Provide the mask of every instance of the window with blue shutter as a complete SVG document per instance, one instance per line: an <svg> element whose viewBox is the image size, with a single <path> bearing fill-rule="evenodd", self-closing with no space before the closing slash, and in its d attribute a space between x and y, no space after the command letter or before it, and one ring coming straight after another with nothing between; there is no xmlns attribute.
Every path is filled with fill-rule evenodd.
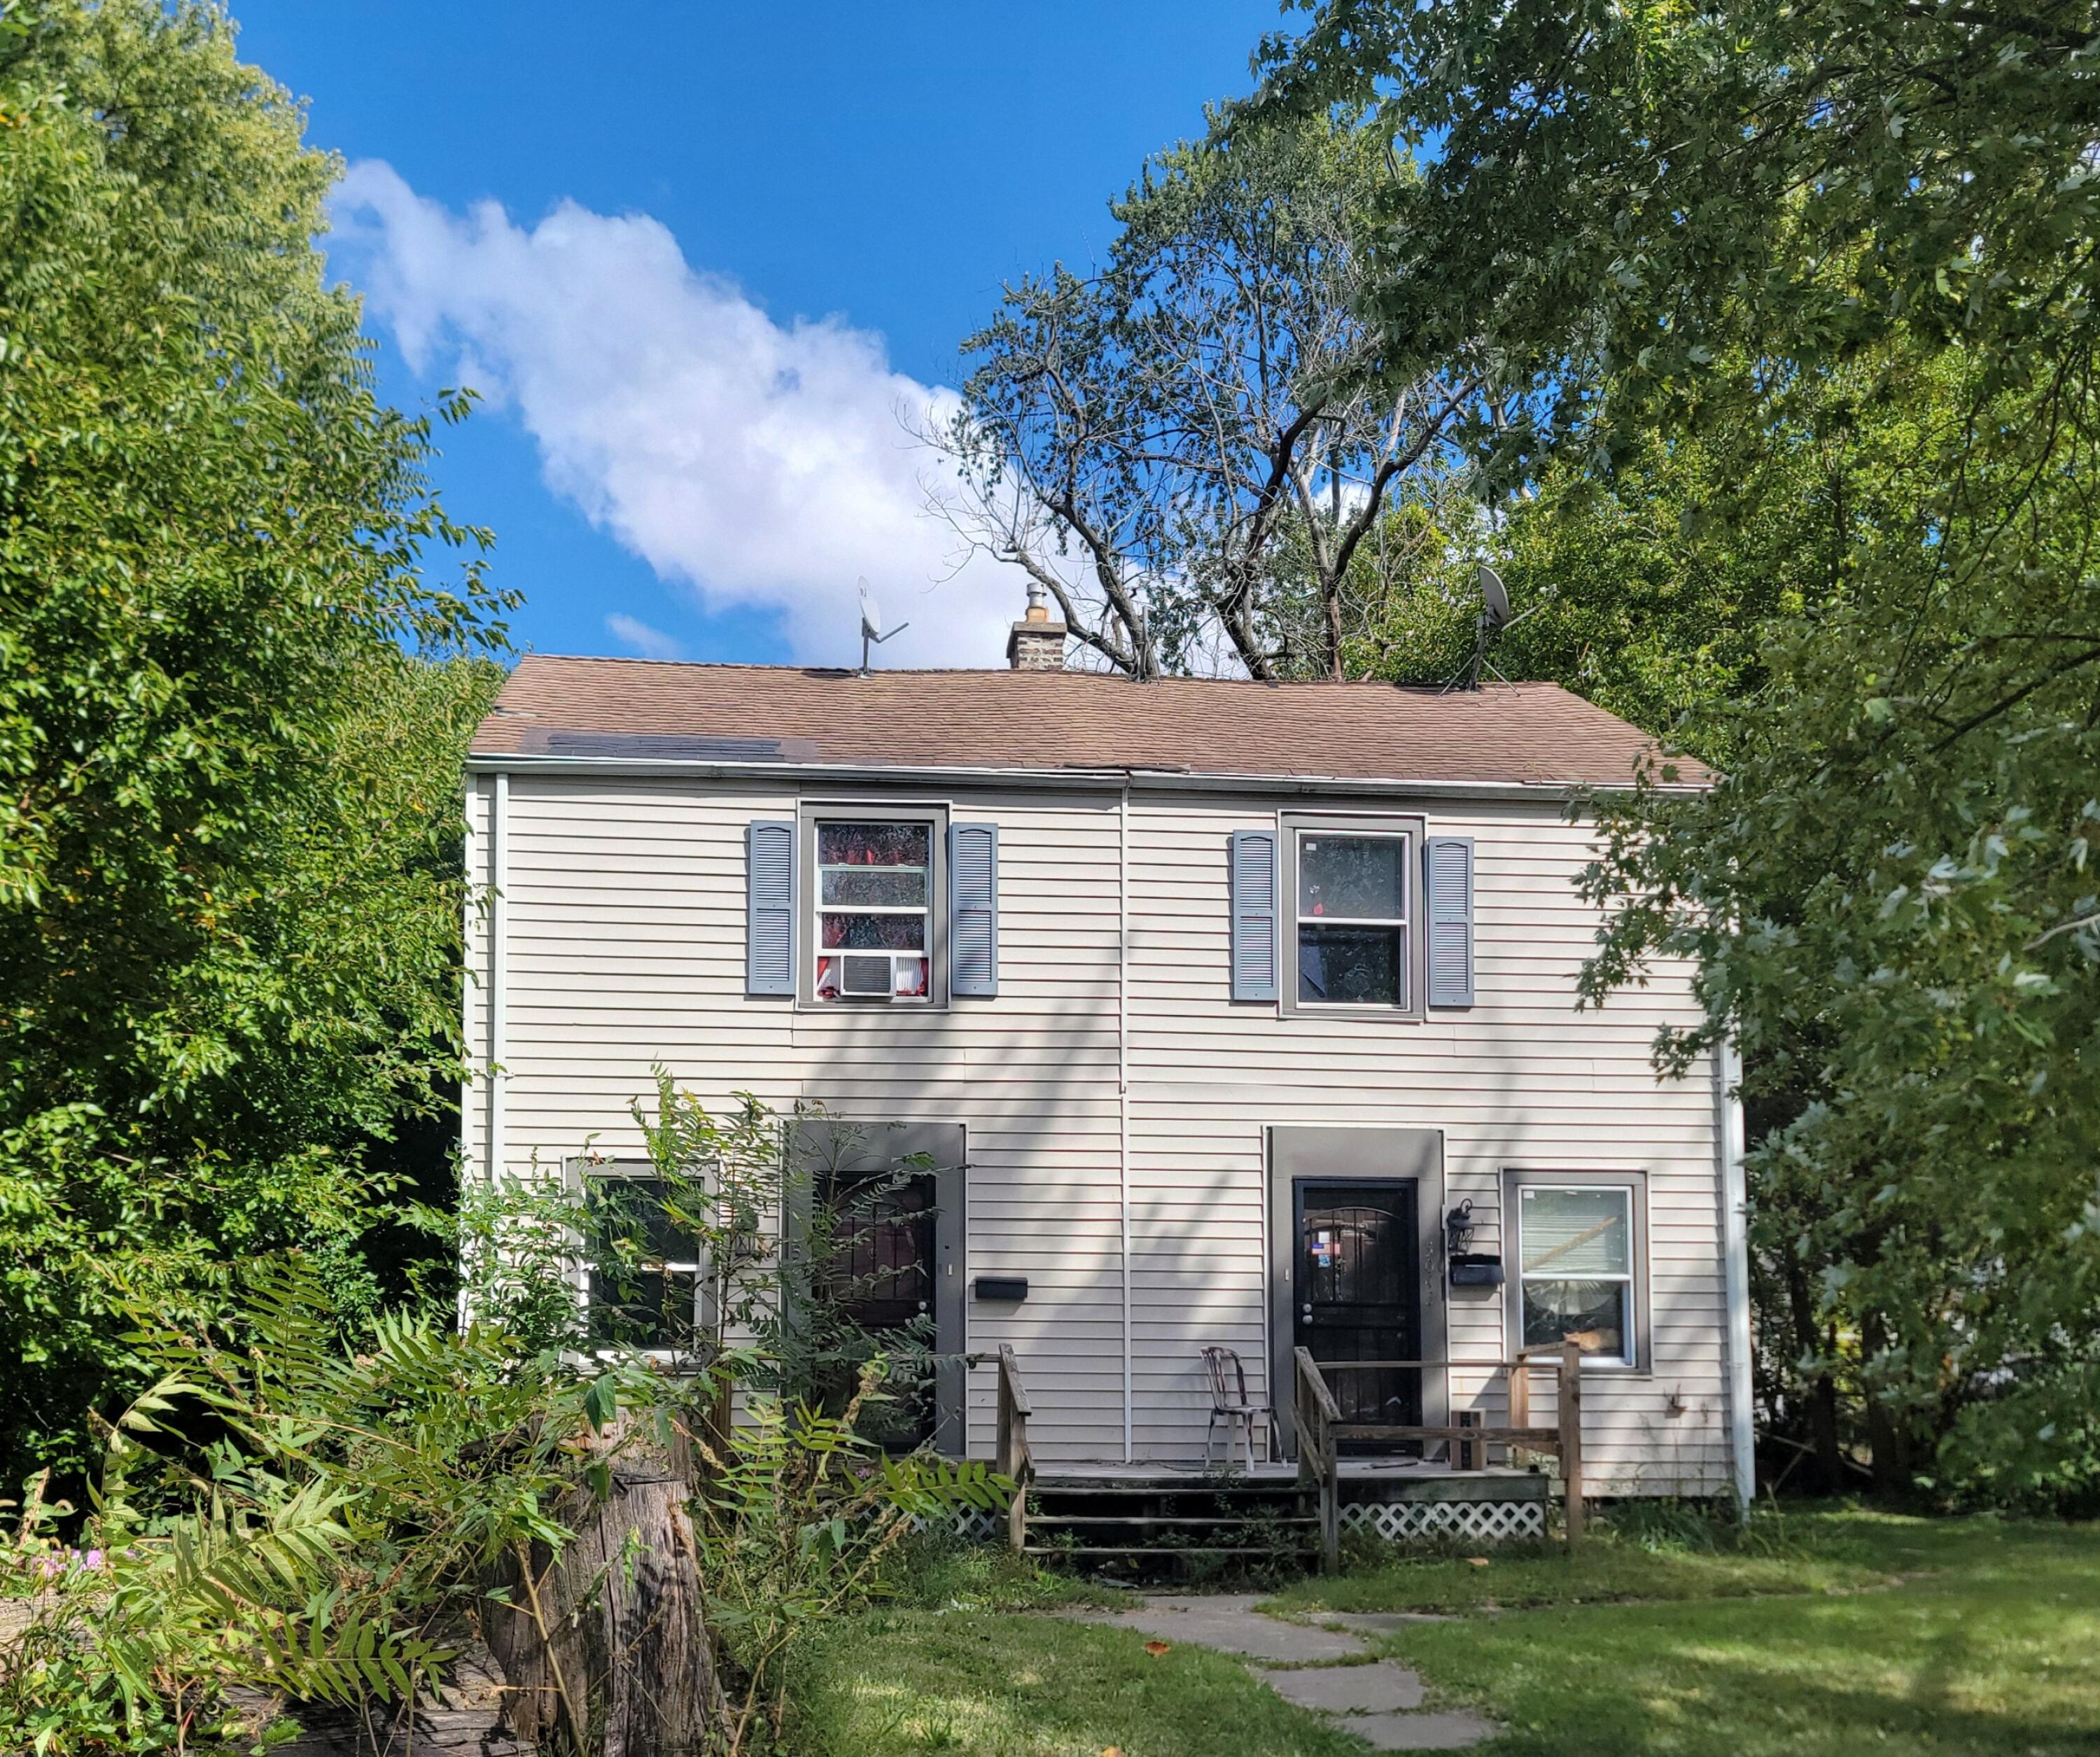
<svg viewBox="0 0 2100 1757"><path fill-rule="evenodd" d="M1432 837L1425 841L1427 1002L1434 1008L1465 1008L1475 1004L1472 938L1474 843L1470 837Z"/></svg>
<svg viewBox="0 0 2100 1757"><path fill-rule="evenodd" d="M992 997L998 992L997 827L992 823L951 823L949 836L949 961L951 995L960 996Z"/></svg>
<svg viewBox="0 0 2100 1757"><path fill-rule="evenodd" d="M797 828L793 821L754 820L747 828L748 914L747 933L747 994L792 996L796 993L795 950L795 850Z"/></svg>
<svg viewBox="0 0 2100 1757"><path fill-rule="evenodd" d="M1273 830L1233 832L1230 838L1229 865L1231 936L1231 997L1235 1001L1274 1001L1277 997L1277 842Z"/></svg>

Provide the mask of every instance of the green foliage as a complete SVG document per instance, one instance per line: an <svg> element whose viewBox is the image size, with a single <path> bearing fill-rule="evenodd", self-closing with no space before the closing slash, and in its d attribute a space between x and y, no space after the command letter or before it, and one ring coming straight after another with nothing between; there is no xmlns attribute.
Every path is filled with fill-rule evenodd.
<svg viewBox="0 0 2100 1757"><path fill-rule="evenodd" d="M1004 1508L1014 1486L980 1463L955 1463L920 1454L898 1460L883 1457L855 1431L863 1407L878 1393L883 1368L879 1360L864 1368L858 1392L836 1418L806 1405L790 1408L762 1393L748 1399L736 1435L723 1451L706 1453L709 1471L692 1505L709 1629L743 1682L726 1744L733 1752L758 1748L757 1738L777 1738L786 1703L786 1661L792 1645L818 1623L849 1613L895 1591L889 1572L916 1524Z"/></svg>
<svg viewBox="0 0 2100 1757"><path fill-rule="evenodd" d="M869 1283L849 1270L850 1234L908 1181L933 1168L922 1154L885 1160L867 1132L805 1107L783 1118L747 1093L725 1113L712 1113L659 1068L654 1106L634 1106L651 1161L648 1176L594 1175L591 1154L570 1168L462 1191L465 1309L586 1372L615 1367L585 1392L585 1406L622 1371L682 1389L678 1418L703 1463L690 1505L707 1625L734 1691L722 1747L735 1753L771 1749L782 1723L788 1654L813 1627L893 1593L919 1574L924 1534L964 1512L1003 1509L1013 1486L980 1463L955 1463L923 1451L887 1455L930 1383L932 1333L927 1319L876 1331L854 1310ZM678 1260L701 1265L697 1288L664 1269Z"/></svg>
<svg viewBox="0 0 2100 1757"><path fill-rule="evenodd" d="M190 1387L167 1380L152 1388L120 1417L95 1498L90 1550L65 1552L29 1526L9 1558L11 1574L33 1588L33 1620L0 1658L0 1735L52 1752L238 1743L245 1727L229 1690L265 1686L309 1700L345 1703L403 1699L417 1680L433 1680L443 1651L420 1636L373 1620L339 1590L353 1542L345 1520L351 1493L324 1482L271 1483L264 1494L210 1488L180 1512L150 1520L134 1501L126 1472L127 1433L152 1436Z"/></svg>
<svg viewBox="0 0 2100 1757"><path fill-rule="evenodd" d="M1693 956L1710 1025L1666 1036L1661 1054L1674 1066L1724 1028L1740 1036L1755 1092L1796 1101L1755 1152L1758 1243L1782 1274L1812 1276L1825 1353L1852 1353L1877 1419L1876 1460L1899 1484L1911 1471L2003 1496L2091 1493L2100 1464L2095 1319L2100 1316L2100 1219L2092 1183L2096 912L2086 848L2100 813L2092 788L2100 761L2085 687L2038 685L2018 636L2048 614L2019 610L1976 629L1973 601L1964 607L1975 648L1998 647L2004 663L1966 664L1958 686L1904 666L1898 647L1917 633L1844 616L1845 643L1805 635L1774 647L1775 681L1760 709L1788 729L1751 744L1727 784L1706 798L1665 801L1644 794L1605 811L1606 850L1590 882L1594 897L1623 901L1588 986L1599 997L1660 956Z"/></svg>
<svg viewBox="0 0 2100 1757"><path fill-rule="evenodd" d="M930 1313L876 1330L861 1319L857 1306L885 1279L881 1269L856 1277L850 1264L855 1233L883 1216L890 1198L934 1168L926 1154L885 1155L877 1130L827 1118L821 1106L805 1103L783 1117L748 1093L717 1115L659 1067L654 1109L633 1106L654 1172L648 1179L593 1176L588 1155L580 1184L564 1186L543 1176L507 1201L535 1216L507 1246L473 1256L477 1283L493 1285L496 1299L542 1299L563 1252L571 1282L580 1274L592 1289L588 1304L548 1308L549 1331L578 1349L646 1349L690 1371L719 1370L789 1406L812 1402L838 1415L870 1361L883 1359L885 1389L862 1412L867 1426L910 1427L910 1408L930 1393L934 1330ZM697 1303L659 1269L672 1256L704 1265ZM477 1236L511 1238L501 1225L477 1227ZM467 1192L468 1214L488 1198Z"/></svg>
<svg viewBox="0 0 2100 1757"><path fill-rule="evenodd" d="M1613 712L1724 767L1737 756L1742 724L1714 707L1754 697L1769 679L1767 647L1774 623L1820 617L1846 597L1871 546L1930 516L1917 463L1929 440L1960 416L1948 373L1896 360L1859 364L1806 382L1762 408L1755 430L1646 435L1630 441L1607 476L1564 458L1550 463L1534 491L1513 498L1498 537L1496 559L1524 617L1498 642L1495 660L1512 676L1558 680Z"/></svg>
<svg viewBox="0 0 2100 1757"><path fill-rule="evenodd" d="M301 1702L385 1706L435 1677L488 1594L492 1563L520 1543L561 1547L571 1534L551 1512L617 1449L583 1446L623 1405L668 1421L665 1380L636 1370L580 1376L557 1357L521 1355L518 1339L479 1326L457 1334L421 1316L381 1315L363 1353L342 1349L337 1305L311 1264L295 1256L263 1261L243 1282L238 1335L150 1323L130 1339L142 1357L167 1371L109 1429L81 1547L63 1548L48 1532L64 1508L33 1504L0 1580L32 1610L29 1631L0 1651L0 1733L53 1753L246 1747L255 1734L232 1692L243 1687Z"/></svg>
<svg viewBox="0 0 2100 1757"><path fill-rule="evenodd" d="M1053 1570L1004 1546L970 1540L934 1524L915 1532L897 1547L893 1563L885 1569L893 1604L930 1610L1007 1611L1066 1606L1115 1608L1130 1602L1124 1591L1076 1574Z"/></svg>
<svg viewBox="0 0 2100 1757"><path fill-rule="evenodd" d="M337 161L302 146L299 107L233 53L232 28L208 5L53 1L12 7L0 86L0 1352L8 1362L0 1459L86 1464L87 1403L130 1372L109 1314L121 1296L210 1306L225 1260L297 1242L329 1256L353 1306L377 1297L356 1243L402 1122L443 1108L457 1053L457 752L492 687L493 665L457 657L501 637L474 555L486 536L448 522L423 480L432 430L376 402L355 298L327 282L316 236ZM426 552L465 558L456 586L426 579Z"/></svg>
<svg viewBox="0 0 2100 1757"><path fill-rule="evenodd" d="M1531 386L1530 422L1494 437L1493 451L1521 468L1541 439L1599 446L1694 423L1739 397L1727 364L1738 355L1759 363L1754 394L1890 348L1963 348L1985 367L1985 394L2040 388L2066 357L2089 354L2099 319L2088 242L2100 213L2100 183L2090 174L2095 11L2089 0L2027 10L1853 0L1684 7L1668 0L1459 0L1424 8L1399 0L1300 0L1309 28L1263 46L1269 77L1239 125L1330 108L1370 109L1378 134L1424 154L1420 179L1388 185L1372 300L1389 364L1436 364L1485 341L1511 382Z"/></svg>
<svg viewBox="0 0 2100 1757"><path fill-rule="evenodd" d="M33 1506L12 1551L0 1556L0 1595L28 1601L30 1622L0 1653L0 1737L55 1754L245 1750L258 1732L240 1689L381 1711L435 1675L495 1601L516 1599L517 1564L534 1569L518 1614L555 1619L578 1609L541 1601L576 1517L610 1492L621 1452L642 1444L668 1458L694 1446L705 1465L690 1509L710 1637L741 1693L725 1750L755 1750L778 1728L784 1653L808 1627L893 1592L902 1546L923 1525L1003 1507L1012 1486L982 1465L885 1456L856 1426L880 1396L881 1361L864 1368L858 1393L838 1415L752 1392L734 1433L712 1426L748 1350L721 1352L711 1372L682 1379L633 1354L544 1348L479 1320L462 1330L426 1313L380 1312L355 1353L344 1347L340 1308L315 1264L296 1254L262 1260L239 1281L237 1322L192 1326L144 1313L130 1344L163 1376L108 1430L101 1478L73 1548L50 1534L70 1508ZM573 1309L576 1265L568 1260L557 1284Z"/></svg>

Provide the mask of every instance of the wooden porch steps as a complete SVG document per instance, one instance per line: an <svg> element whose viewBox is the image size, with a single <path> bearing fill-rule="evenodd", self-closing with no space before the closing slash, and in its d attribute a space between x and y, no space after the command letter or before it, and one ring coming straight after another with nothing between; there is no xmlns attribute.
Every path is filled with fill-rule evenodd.
<svg viewBox="0 0 2100 1757"><path fill-rule="evenodd" d="M1238 1560L1311 1563L1317 1559L1320 1521L1307 1490L1291 1479L1251 1482L1180 1473L1177 1477L1138 1482L1038 1478L1028 1489L1025 1553L1048 1559L1065 1558L1094 1564L1121 1562L1140 1572L1185 1572L1191 1562Z"/></svg>

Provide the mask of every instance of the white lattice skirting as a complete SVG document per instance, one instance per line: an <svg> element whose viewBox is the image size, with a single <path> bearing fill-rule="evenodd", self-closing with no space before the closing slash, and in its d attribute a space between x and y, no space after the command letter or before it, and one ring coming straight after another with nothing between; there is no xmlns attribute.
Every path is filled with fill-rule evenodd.
<svg viewBox="0 0 2100 1757"><path fill-rule="evenodd" d="M1363 1533L1390 1540L1449 1534L1484 1543L1546 1535L1546 1503L1538 1500L1510 1501L1469 1500L1351 1503L1339 1509L1340 1523L1344 1533Z"/></svg>
<svg viewBox="0 0 2100 1757"><path fill-rule="evenodd" d="M952 1530L958 1538L967 1543L986 1543L1004 1534L1004 1514L963 1508L952 1516ZM913 1531L924 1531L936 1523L923 1516L914 1516L911 1522Z"/></svg>

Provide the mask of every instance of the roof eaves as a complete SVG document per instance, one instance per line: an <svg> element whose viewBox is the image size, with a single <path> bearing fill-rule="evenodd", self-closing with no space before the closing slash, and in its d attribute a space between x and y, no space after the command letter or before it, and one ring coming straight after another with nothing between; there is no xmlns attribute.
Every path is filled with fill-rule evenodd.
<svg viewBox="0 0 2100 1757"><path fill-rule="evenodd" d="M854 780L933 784L996 784L1048 788L1131 787L1147 790L1319 794L1410 794L1423 797L1566 799L1579 792L1627 791L1631 784L1568 778L1511 780L1238 773L1194 773L1179 768L962 766L836 762L722 762L666 758L603 757L477 751L465 762L468 773L566 773L620 777L674 776L726 780ZM1697 783L1661 783L1659 791L1684 794L1705 791Z"/></svg>

